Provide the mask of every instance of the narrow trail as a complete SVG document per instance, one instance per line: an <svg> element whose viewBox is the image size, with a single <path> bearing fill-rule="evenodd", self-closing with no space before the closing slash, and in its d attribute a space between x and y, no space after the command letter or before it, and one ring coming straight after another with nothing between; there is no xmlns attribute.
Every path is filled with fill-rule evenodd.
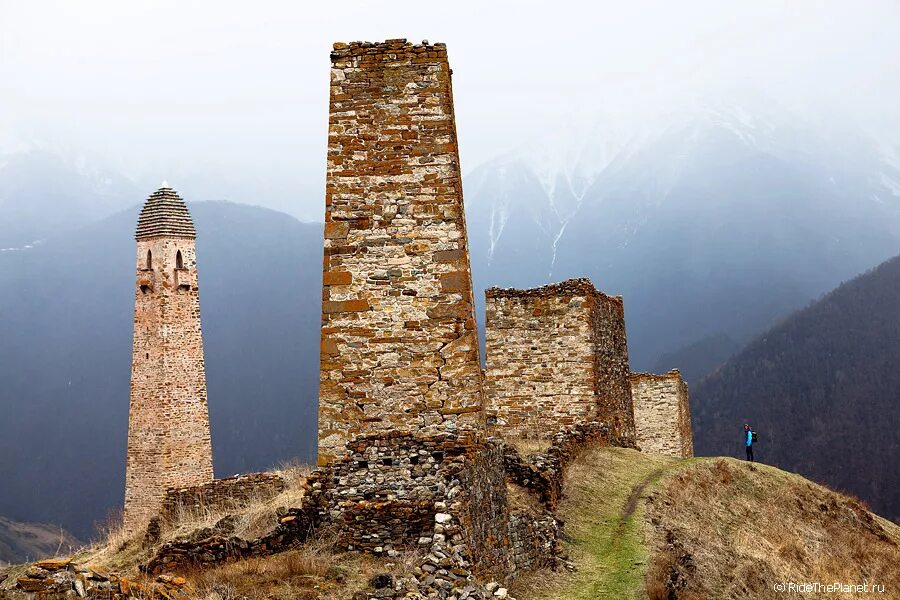
<svg viewBox="0 0 900 600"><path fill-rule="evenodd" d="M668 470L672 468L671 466L658 468L647 475L636 485L632 489L626 503L623 507L619 517L619 529L621 529L626 521L633 515L638 505L639 500L643 495L646 488L649 484L659 478Z"/></svg>
<svg viewBox="0 0 900 600"><path fill-rule="evenodd" d="M525 596L542 600L595 600L599 598L633 598L641 596L648 554L646 546L643 515L645 495L660 479L687 463L672 458L640 454L632 450L617 448L604 448L591 451L571 466L566 478L565 495L560 505L560 512L571 540L567 545L576 571L539 593Z"/></svg>

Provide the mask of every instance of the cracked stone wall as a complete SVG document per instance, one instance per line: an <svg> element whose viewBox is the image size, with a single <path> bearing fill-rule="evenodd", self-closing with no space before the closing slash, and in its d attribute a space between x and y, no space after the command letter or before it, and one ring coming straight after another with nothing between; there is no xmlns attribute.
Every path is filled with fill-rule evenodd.
<svg viewBox="0 0 900 600"><path fill-rule="evenodd" d="M642 373L631 374L629 378L635 410L636 440L641 451L679 457L693 457L693 440L688 387L677 369L661 375Z"/></svg>
<svg viewBox="0 0 900 600"><path fill-rule="evenodd" d="M334 44L332 60L327 170L319 415L319 464L326 464L344 453L346 443L357 435L391 431L413 431L428 434L446 430L474 436L483 426L482 386L450 76L445 44L413 45L401 39L380 43Z"/></svg>
<svg viewBox="0 0 900 600"><path fill-rule="evenodd" d="M492 288L486 291L486 362L485 385L486 410L489 422L503 436L549 439L563 427L594 421L610 423L613 434L627 443L634 438L633 411L627 377L629 370L622 297L610 297L596 290L588 279L573 279L561 283L525 290Z"/></svg>
<svg viewBox="0 0 900 600"><path fill-rule="evenodd" d="M137 531L158 513L167 488L197 485L213 480L213 473L195 250L195 240L187 238L154 237L137 242L137 281L135 296L133 351L125 491L124 524L129 531ZM175 260L180 251L182 257L180 266Z"/></svg>

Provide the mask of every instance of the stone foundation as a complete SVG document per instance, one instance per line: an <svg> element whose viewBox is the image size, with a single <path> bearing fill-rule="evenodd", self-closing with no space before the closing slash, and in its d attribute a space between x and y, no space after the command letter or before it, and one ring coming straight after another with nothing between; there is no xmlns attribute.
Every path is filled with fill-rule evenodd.
<svg viewBox="0 0 900 600"><path fill-rule="evenodd" d="M563 427L594 421L610 424L613 435L624 440L633 440L634 426L631 393L627 380L628 358L622 297L610 297L596 290L588 279L574 279L560 283L527 290L491 288L486 291L486 357L485 391L488 420L496 432L505 437L551 438Z"/></svg>
<svg viewBox="0 0 900 600"><path fill-rule="evenodd" d="M451 569L439 562L434 566L451 583L465 581L468 577L507 579L536 562L535 548L555 548L556 520L549 512L531 516L523 510L511 514L507 496L503 444L497 439L474 445L467 438L446 434L424 438L402 433L362 436L349 444L350 454L314 472L308 481L308 501L318 509L320 521L337 525L341 548L394 556L403 550L420 549L429 553L427 561L441 555L452 562ZM542 564L553 564L555 557L552 551L544 555Z"/></svg>
<svg viewBox="0 0 900 600"><path fill-rule="evenodd" d="M629 378L634 405L637 443L642 451L678 457L693 457L693 438L688 387L677 369L664 374L633 373Z"/></svg>

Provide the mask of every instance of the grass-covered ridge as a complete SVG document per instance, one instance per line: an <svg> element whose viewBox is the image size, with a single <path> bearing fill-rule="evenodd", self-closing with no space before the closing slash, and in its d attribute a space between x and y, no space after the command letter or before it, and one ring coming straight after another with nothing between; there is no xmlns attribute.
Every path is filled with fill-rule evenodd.
<svg viewBox="0 0 900 600"><path fill-rule="evenodd" d="M818 581L885 585L885 598L900 592L900 527L868 512L858 501L774 467L721 458L672 459L619 448L596 448L585 453L569 469L560 514L566 525L566 548L575 571L541 572L519 581L513 591L522 600L582 600L602 598L621 599L679 600L812 597L774 590L775 583Z"/></svg>

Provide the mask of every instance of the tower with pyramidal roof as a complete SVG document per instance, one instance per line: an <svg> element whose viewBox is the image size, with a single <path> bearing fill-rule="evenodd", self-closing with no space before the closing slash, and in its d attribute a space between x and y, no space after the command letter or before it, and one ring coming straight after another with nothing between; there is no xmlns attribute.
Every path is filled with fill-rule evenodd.
<svg viewBox="0 0 900 600"><path fill-rule="evenodd" d="M165 182L146 202L140 214L136 231L137 253L133 349L124 513L125 528L131 532L140 529L156 514L167 488L201 484L212 480L213 474L195 248L196 230L185 203Z"/></svg>

